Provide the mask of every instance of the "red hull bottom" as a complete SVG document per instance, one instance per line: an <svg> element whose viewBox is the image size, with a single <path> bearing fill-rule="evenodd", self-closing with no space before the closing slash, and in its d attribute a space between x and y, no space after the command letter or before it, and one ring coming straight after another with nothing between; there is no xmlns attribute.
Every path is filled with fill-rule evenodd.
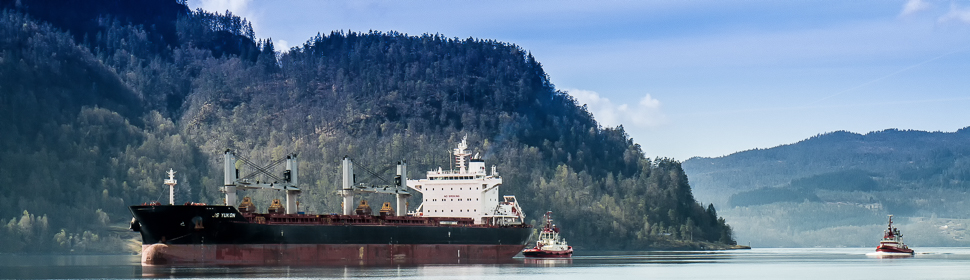
<svg viewBox="0 0 970 280"><path fill-rule="evenodd" d="M420 244L272 244L246 245L225 244L215 245L190 245L151 244L142 246L142 265L199 264L226 265L381 265L404 264L461 263L499 263L512 262L512 257L522 250L523 245L467 245L445 244L430 245Z"/></svg>
<svg viewBox="0 0 970 280"><path fill-rule="evenodd" d="M545 251L541 250L527 249L522 252L524 257L547 258L569 258L572 254L572 250L564 251Z"/></svg>
<svg viewBox="0 0 970 280"><path fill-rule="evenodd" d="M885 253L906 254L914 254L914 250L910 249L901 249L889 247L885 247L879 246L881 247L877 247L876 252Z"/></svg>

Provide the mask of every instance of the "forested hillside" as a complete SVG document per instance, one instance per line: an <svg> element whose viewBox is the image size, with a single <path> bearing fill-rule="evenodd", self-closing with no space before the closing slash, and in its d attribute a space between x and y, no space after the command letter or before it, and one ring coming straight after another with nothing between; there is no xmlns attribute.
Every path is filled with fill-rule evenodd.
<svg viewBox="0 0 970 280"><path fill-rule="evenodd" d="M925 188L948 188L965 189L970 188L970 128L965 128L952 133L913 131L904 131L892 129L862 135L843 131L821 134L793 144L766 149L749 150L718 158L693 158L686 161L684 166L689 172L699 195L718 194L722 203L730 195L740 192L771 187L792 186L803 189L831 189L869 191L881 189L896 189L910 185Z"/></svg>
<svg viewBox="0 0 970 280"><path fill-rule="evenodd" d="M555 89L537 60L529 52L513 44L473 38L460 39L428 34L415 36L392 32L331 32L310 38L305 44L279 53L268 39L258 39L247 21L232 15L189 10L181 1L3 1L0 25L0 131L0 219L0 252L121 251L127 235L115 228L131 219L125 206L163 199L164 170L178 170L177 202L222 203L222 152L230 148L253 160L268 162L294 152L300 156L301 210L320 213L338 212L339 161L345 154L376 171L372 180L392 177L387 167L402 159L409 161L409 178L421 177L426 169L449 166L449 149L466 134L471 147L504 175L503 193L516 194L532 221L551 209L570 244L580 247L637 249L710 246L733 243L731 229L712 206L696 202L679 161L646 158L621 127L603 128L573 98ZM262 212L277 192L250 192ZM61 13L73 6L91 5L66 18ZM390 201L389 197L371 195L369 201Z"/></svg>
<svg viewBox="0 0 970 280"><path fill-rule="evenodd" d="M902 218L902 222L941 218L970 219L970 128L964 128L954 132L905 131L890 129L861 135L842 131L823 134L789 145L741 152L718 158L691 158L683 164L699 197L721 206L728 217L747 217L735 223L741 236L754 239L755 235L785 243L800 232L822 230L850 226L865 226L884 223L885 215L892 214ZM932 228L947 229L921 238L927 245L965 245L970 238L963 221L953 225L946 221L936 221ZM763 236L770 228L778 229L774 236ZM807 217L826 217L815 221ZM758 220L759 215L772 218Z"/></svg>

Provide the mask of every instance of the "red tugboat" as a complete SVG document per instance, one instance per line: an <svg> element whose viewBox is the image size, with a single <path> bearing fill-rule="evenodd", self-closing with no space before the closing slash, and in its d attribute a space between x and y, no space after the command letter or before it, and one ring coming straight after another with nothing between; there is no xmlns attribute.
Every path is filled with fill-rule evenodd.
<svg viewBox="0 0 970 280"><path fill-rule="evenodd" d="M525 257L550 258L567 258L571 257L573 250L559 234L559 229L551 222L553 221L551 217L552 212L548 211L544 216L546 218L546 222L542 230L536 243L535 247L526 249L522 252Z"/></svg>
<svg viewBox="0 0 970 280"><path fill-rule="evenodd" d="M910 256L914 255L914 250L911 249L903 243L902 235L897 228L893 227L892 222L892 215L889 215L889 224L879 245L876 249L876 252L867 254L873 256Z"/></svg>

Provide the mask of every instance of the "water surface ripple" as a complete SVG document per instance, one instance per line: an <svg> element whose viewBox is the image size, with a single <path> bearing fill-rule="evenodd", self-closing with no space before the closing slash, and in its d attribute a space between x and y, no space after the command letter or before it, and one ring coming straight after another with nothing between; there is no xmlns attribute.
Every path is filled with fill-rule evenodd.
<svg viewBox="0 0 970 280"><path fill-rule="evenodd" d="M918 255L906 258L882 259L866 256L873 248L801 248L791 249L772 248L730 251L656 252L578 252L572 259L533 259L517 258L506 264L468 264L464 263L381 267L352 266L314 267L296 266L232 267L168 266L141 266L139 256L127 255L0 255L0 279L136 279L140 278L213 279L264 278L289 279L397 278L402 279L593 279L624 279L632 277L655 279L926 279L970 279L970 248L916 248Z"/></svg>

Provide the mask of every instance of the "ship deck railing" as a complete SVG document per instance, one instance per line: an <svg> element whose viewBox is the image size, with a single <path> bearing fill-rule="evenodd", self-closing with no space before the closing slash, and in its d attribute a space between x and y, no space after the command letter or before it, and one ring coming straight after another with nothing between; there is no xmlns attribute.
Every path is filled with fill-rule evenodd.
<svg viewBox="0 0 970 280"><path fill-rule="evenodd" d="M435 226L468 227L496 227L493 225L479 224L475 224L473 218L453 217L431 217L397 216L383 215L379 216L369 215L347 215L329 214L325 215L291 214L253 213L242 213L242 215L249 223L269 224L310 225L372 225L376 226L385 225Z"/></svg>

